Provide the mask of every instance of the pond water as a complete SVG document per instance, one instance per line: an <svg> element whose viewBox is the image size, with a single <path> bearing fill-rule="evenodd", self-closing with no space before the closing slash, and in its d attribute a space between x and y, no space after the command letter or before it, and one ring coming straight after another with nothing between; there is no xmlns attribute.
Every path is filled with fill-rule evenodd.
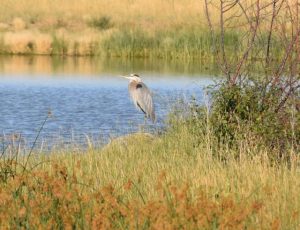
<svg viewBox="0 0 300 230"><path fill-rule="evenodd" d="M164 122L174 104L180 100L189 101L192 96L196 97L199 101L203 101L203 88L212 82L214 77L204 63L184 63L177 61L162 62L161 60L134 60L87 58L63 58L2 56L0 60L0 129L2 140L18 139L20 135L23 143L28 146L32 145L50 111L52 115L48 117L38 137L38 148L49 148L74 144L84 146L88 140L95 145L106 143L110 138L138 131L141 127L150 132L156 132L164 126ZM144 126L144 117L141 111L136 110L128 95L128 81L118 76L131 73L139 73L144 83L152 90L158 123L153 124L149 121Z"/></svg>

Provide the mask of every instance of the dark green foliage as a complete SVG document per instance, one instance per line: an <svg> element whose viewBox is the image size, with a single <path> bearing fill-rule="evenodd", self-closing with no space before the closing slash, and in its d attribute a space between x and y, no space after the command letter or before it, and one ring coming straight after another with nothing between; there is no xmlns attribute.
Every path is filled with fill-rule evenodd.
<svg viewBox="0 0 300 230"><path fill-rule="evenodd" d="M211 90L211 96L212 104L208 118L208 122L215 137L219 144L225 143L232 147L239 146L239 141L253 141L257 144L271 149L270 154L276 154L272 157L285 157L285 150L291 148L299 148L300 142L300 114L296 110L292 100L286 102L284 106L278 109L282 99L281 90L275 87L265 86L260 82L244 81L242 85L231 85L224 83L220 84L217 88ZM193 114L197 113L197 119L193 121L194 123L198 121L202 124L205 117L204 109L195 105L193 107Z"/></svg>
<svg viewBox="0 0 300 230"><path fill-rule="evenodd" d="M68 50L68 45L65 39L63 38L58 38L58 37L54 35L53 37L52 48L51 55L66 55Z"/></svg>
<svg viewBox="0 0 300 230"><path fill-rule="evenodd" d="M206 106L194 99L191 100L187 108L186 103L181 103L179 107L175 109L170 124L171 130L177 131L184 124L192 135L191 143L196 147L201 144L201 141L207 139L213 153L223 159L227 159L227 156L219 156L218 151L219 147L231 149L237 158L240 149L242 151L244 145L266 150L270 158L277 161L282 159L289 160L291 149L298 151L300 148L300 114L297 107L297 103L299 103L300 93L299 91L294 92L292 96L288 98L286 102L282 104L284 93L278 85L264 84L264 80L258 80L244 80L238 84L234 85L229 84L227 81L216 83L208 88L210 105ZM181 111L189 111L184 113ZM249 154L253 154L252 150Z"/></svg>
<svg viewBox="0 0 300 230"><path fill-rule="evenodd" d="M113 25L111 21L110 17L104 16L101 17L92 19L89 23L89 26L96 28L100 30L105 30L110 28L114 26Z"/></svg>

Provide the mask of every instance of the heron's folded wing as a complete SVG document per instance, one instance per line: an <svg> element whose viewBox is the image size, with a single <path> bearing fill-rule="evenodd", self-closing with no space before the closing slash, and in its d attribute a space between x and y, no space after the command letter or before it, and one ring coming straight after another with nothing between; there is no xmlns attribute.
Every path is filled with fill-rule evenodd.
<svg viewBox="0 0 300 230"><path fill-rule="evenodd" d="M135 85L135 90L132 90L132 92L130 92L133 100L136 105L137 106L138 106L146 113L147 117L150 117L154 122L155 118L155 114L152 97L151 93L147 86L143 83L139 83Z"/></svg>

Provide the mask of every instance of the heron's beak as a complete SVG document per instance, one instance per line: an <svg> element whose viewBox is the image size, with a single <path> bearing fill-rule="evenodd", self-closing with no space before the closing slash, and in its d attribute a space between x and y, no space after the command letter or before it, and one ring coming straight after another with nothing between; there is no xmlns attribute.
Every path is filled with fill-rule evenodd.
<svg viewBox="0 0 300 230"><path fill-rule="evenodd" d="M120 77L128 79L130 79L129 76L121 75Z"/></svg>

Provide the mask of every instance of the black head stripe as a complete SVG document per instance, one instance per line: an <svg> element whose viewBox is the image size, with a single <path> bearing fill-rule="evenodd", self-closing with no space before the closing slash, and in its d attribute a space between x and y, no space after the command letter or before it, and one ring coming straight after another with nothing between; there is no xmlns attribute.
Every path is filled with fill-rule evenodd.
<svg viewBox="0 0 300 230"><path fill-rule="evenodd" d="M137 74L133 74L133 76L137 77L141 77Z"/></svg>

